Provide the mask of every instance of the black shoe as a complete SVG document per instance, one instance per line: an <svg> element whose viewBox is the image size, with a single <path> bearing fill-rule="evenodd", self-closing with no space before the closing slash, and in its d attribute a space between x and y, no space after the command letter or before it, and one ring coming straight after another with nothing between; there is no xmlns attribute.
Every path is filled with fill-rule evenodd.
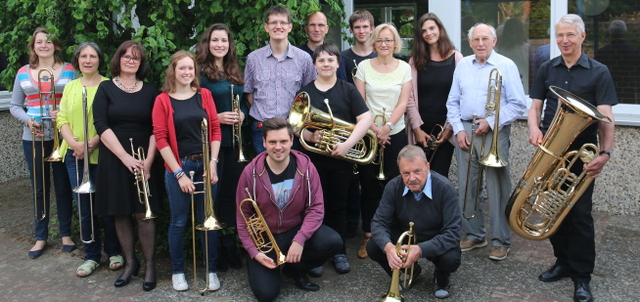
<svg viewBox="0 0 640 302"><path fill-rule="evenodd" d="M294 282L298 288L307 291L317 291L321 288L318 284L311 282L308 278L305 273L300 273L294 272L291 270L287 270L286 267L283 269L283 273L294 280Z"/></svg>
<svg viewBox="0 0 640 302"><path fill-rule="evenodd" d="M552 282L557 281L565 277L569 277L570 275L570 270L566 268L556 264L557 265L554 265L548 270L539 275L539 280L545 282Z"/></svg>
<svg viewBox="0 0 640 302"><path fill-rule="evenodd" d="M322 265L308 271L307 273L312 277L321 277L323 274L324 270Z"/></svg>
<svg viewBox="0 0 640 302"><path fill-rule="evenodd" d="M43 252L44 248L42 249L41 249L33 251L29 251L28 254L31 259L35 259L41 256Z"/></svg>
<svg viewBox="0 0 640 302"><path fill-rule="evenodd" d="M574 292L574 298L573 298L575 302L592 302L593 298L590 290L589 283L584 281L575 281L574 284L575 291Z"/></svg>
<svg viewBox="0 0 640 302"><path fill-rule="evenodd" d="M130 281L132 275L135 276L137 276L139 272L140 264L141 263L137 262L131 274L125 278L122 278L122 274L114 283L114 286L117 287L122 287L127 285Z"/></svg>
<svg viewBox="0 0 640 302"><path fill-rule="evenodd" d="M150 291L154 289L156 287L157 283L155 280L151 282L144 281L143 284L143 290L146 291Z"/></svg>

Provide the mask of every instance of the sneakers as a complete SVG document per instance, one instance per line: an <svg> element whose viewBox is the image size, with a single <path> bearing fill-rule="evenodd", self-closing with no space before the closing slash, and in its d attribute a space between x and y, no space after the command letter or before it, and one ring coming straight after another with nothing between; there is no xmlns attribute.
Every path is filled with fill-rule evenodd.
<svg viewBox="0 0 640 302"><path fill-rule="evenodd" d="M474 249L477 248L485 247L487 245L487 241L485 240L484 240L481 242L477 243L467 238L463 239L460 244L461 251L469 251Z"/></svg>
<svg viewBox="0 0 640 302"><path fill-rule="evenodd" d="M220 282L218 278L216 273L212 272L210 272L209 275L209 283L208 285L209 291L214 291L219 289L220 287Z"/></svg>
<svg viewBox="0 0 640 302"><path fill-rule="evenodd" d="M350 270L350 266L346 258L346 254L339 254L335 255L333 260L334 266L336 270L339 274L345 274L349 272Z"/></svg>
<svg viewBox="0 0 640 302"><path fill-rule="evenodd" d="M185 278L184 272L179 274L173 274L172 277L172 282L174 290L179 291L184 291L188 289L188 284Z"/></svg>
<svg viewBox="0 0 640 302"><path fill-rule="evenodd" d="M506 247L498 246L493 246L492 249L491 254L490 252L489 258L493 260L503 260L507 258L508 253L510 249Z"/></svg>

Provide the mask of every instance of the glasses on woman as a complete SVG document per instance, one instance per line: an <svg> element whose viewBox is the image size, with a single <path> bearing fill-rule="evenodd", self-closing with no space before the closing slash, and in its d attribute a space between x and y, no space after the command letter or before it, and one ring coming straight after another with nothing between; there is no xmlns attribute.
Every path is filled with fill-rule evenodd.
<svg viewBox="0 0 640 302"><path fill-rule="evenodd" d="M395 41L392 39L384 39L386 40L378 39L380 40L376 40L375 43L379 45L384 44L389 45L393 43Z"/></svg>
<svg viewBox="0 0 640 302"><path fill-rule="evenodd" d="M125 62L129 62L133 61L135 63L140 63L141 59L140 58L136 58L128 56L123 56L122 58Z"/></svg>

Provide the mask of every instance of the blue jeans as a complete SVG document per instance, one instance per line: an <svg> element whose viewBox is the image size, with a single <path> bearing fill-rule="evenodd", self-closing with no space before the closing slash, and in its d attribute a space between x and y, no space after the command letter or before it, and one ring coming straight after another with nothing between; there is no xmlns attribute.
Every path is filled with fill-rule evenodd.
<svg viewBox="0 0 640 302"><path fill-rule="evenodd" d="M169 202L170 210L170 220L168 232L168 240L173 274L184 273L184 240L185 228L191 214L191 194L185 193L181 190L178 182L175 178L173 173L165 169L165 186ZM195 161L181 158L182 168L185 173L185 177L189 177L189 172L194 170L194 182L203 181L203 163L202 159ZM208 231L209 266L209 272L216 272L217 250L217 231ZM203 194L194 194L195 199L197 220L200 224L204 219L204 198ZM200 231L201 241L204 255L204 231ZM202 191L203 185L196 185L196 191Z"/></svg>
<svg viewBox="0 0 640 302"><path fill-rule="evenodd" d="M60 236L66 237L71 235L72 201L72 191L65 166L63 162L44 162L44 171L42 165L42 148L46 157L51 154L53 145L52 141L35 142L35 161L36 175L34 175L34 165L32 151L33 141L23 140L23 150L30 176L36 202L38 208L33 210L39 215L45 210L48 215L41 221L37 221L34 217L35 232L36 240L48 240L48 227L50 212L50 165L52 169L56 196L56 202L58 215ZM41 176L44 175L44 184ZM44 209L41 208L44 203Z"/></svg>
<svg viewBox="0 0 640 302"><path fill-rule="evenodd" d="M91 198L93 194L81 194L73 193L81 217L81 223L80 223L83 245L85 254L84 261L91 260L100 263L102 251L102 247L99 229L99 224L97 219L101 218L103 229L104 227L104 251L109 257L121 254L121 248L116 233L114 220L114 216L102 215L94 215L92 220L92 204L96 203ZM68 174L68 178L73 189L78 185L78 181L82 181L84 170L84 160L79 160L76 167L75 157L72 155L74 150L67 150L65 157L65 163ZM91 163L89 166L91 181L95 181L96 177L97 165ZM92 232L94 237L94 242L90 243L84 243L84 241L90 241Z"/></svg>
<svg viewBox="0 0 640 302"><path fill-rule="evenodd" d="M261 122L257 121L253 121L251 125L251 136L252 144L254 148L256 156L262 152L266 150L263 145L262 138L263 136L261 126L259 127L258 126L259 123L261 125Z"/></svg>

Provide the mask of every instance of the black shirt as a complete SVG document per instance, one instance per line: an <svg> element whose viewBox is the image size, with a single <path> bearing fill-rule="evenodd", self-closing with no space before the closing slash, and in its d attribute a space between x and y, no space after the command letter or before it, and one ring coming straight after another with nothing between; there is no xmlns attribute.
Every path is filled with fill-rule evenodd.
<svg viewBox="0 0 640 302"><path fill-rule="evenodd" d="M616 105L618 102L612 78L608 68L601 63L589 57L583 53L576 64L568 69L561 55L541 65L537 73L530 95L531 99L539 99L545 101L544 115L542 121L542 129L545 134L553 119L558 107L558 101L557 97L549 88L551 85L559 87L572 93L578 96L594 106L603 105ZM577 139L579 141L585 141L596 142L598 130L598 123L594 123L582 132Z"/></svg>
<svg viewBox="0 0 640 302"><path fill-rule="evenodd" d="M197 93L188 99L184 100L178 100L170 97L172 107L174 112L173 115L179 154L181 157L195 154L202 153L202 145L201 122L207 115L202 106L201 93Z"/></svg>
<svg viewBox="0 0 640 302"><path fill-rule="evenodd" d="M349 83L354 84L352 73L355 75L355 71L354 68L363 60L377 57L377 52L372 52L366 56L360 56L354 53L352 49L350 48L340 53L341 57L340 66L337 73L338 78L346 81ZM355 64L353 63L355 59Z"/></svg>

